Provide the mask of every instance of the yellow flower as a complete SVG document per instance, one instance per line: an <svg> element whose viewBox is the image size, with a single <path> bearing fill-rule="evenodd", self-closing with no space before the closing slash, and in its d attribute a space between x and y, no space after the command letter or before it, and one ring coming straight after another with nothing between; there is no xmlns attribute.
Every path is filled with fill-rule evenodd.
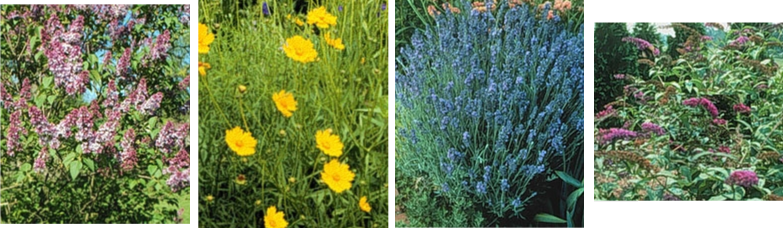
<svg viewBox="0 0 783 228"><path fill-rule="evenodd" d="M327 32L325 35L325 39L327 44L339 50L344 50L345 46L343 45L342 40L341 38L333 39L331 39L331 37L329 33Z"/></svg>
<svg viewBox="0 0 783 228"><path fill-rule="evenodd" d="M267 209L267 213L264 217L264 223L266 228L283 228L287 227L288 223L284 218L284 212L280 211L281 212L278 212L275 206L271 206Z"/></svg>
<svg viewBox="0 0 783 228"><path fill-rule="evenodd" d="M318 54L314 48L314 46L312 42L300 36L296 35L296 36L286 39L286 43L283 48L287 56L295 61L298 61L304 63L312 62L316 60Z"/></svg>
<svg viewBox="0 0 783 228"><path fill-rule="evenodd" d="M322 180L327 184L330 189L337 193L340 193L350 188L352 184L351 182L354 180L355 174L349 170L349 165L341 163L336 159L332 159L329 163L325 164L323 171L321 175Z"/></svg>
<svg viewBox="0 0 783 228"><path fill-rule="evenodd" d="M242 185L246 184L246 178L243 174L239 174L235 180L236 183L240 185Z"/></svg>
<svg viewBox="0 0 783 228"><path fill-rule="evenodd" d="M246 86L242 85L240 85L239 84L238 89L240 93L244 93L246 90L247 89Z"/></svg>
<svg viewBox="0 0 783 228"><path fill-rule="evenodd" d="M292 112L297 110L297 101L294 100L293 94L285 91L286 90L282 90L277 93L273 94L272 98L274 101L278 110L286 117L291 117L293 113Z"/></svg>
<svg viewBox="0 0 783 228"><path fill-rule="evenodd" d="M359 202L359 206L361 210L369 213L370 212L372 208L371 207L367 201L367 197L366 196L362 196Z"/></svg>
<svg viewBox="0 0 783 228"><path fill-rule="evenodd" d="M230 130L226 130L226 142L232 151L233 150L238 156L249 156L254 154L257 143L256 139L252 137L252 133L244 131L238 126Z"/></svg>
<svg viewBox="0 0 783 228"><path fill-rule="evenodd" d="M260 206L262 202L260 201L262 200L256 200L255 203L258 207L259 204Z"/></svg>
<svg viewBox="0 0 783 228"><path fill-rule="evenodd" d="M211 69L211 65L209 63L203 62L198 62L199 75L204 76L206 75L206 69Z"/></svg>
<svg viewBox="0 0 783 228"><path fill-rule="evenodd" d="M210 202L214 200L214 197L211 195L210 195L206 196L207 203L208 202Z"/></svg>
<svg viewBox="0 0 783 228"><path fill-rule="evenodd" d="M209 46L214 40L214 36L206 25L199 23L199 53L208 53L210 49Z"/></svg>
<svg viewBox="0 0 783 228"><path fill-rule="evenodd" d="M315 9L308 12L307 17L307 23L313 25L311 24L316 24L317 27L322 29L329 28L329 24L333 26L337 24L337 17L327 12L326 8L323 6Z"/></svg>
<svg viewBox="0 0 783 228"><path fill-rule="evenodd" d="M298 18L295 20L295 23L299 26L303 26L304 24L304 22Z"/></svg>
<svg viewBox="0 0 783 228"><path fill-rule="evenodd" d="M326 130L319 130L316 134L316 138L317 148L324 152L326 154L333 157L337 157L341 156L344 145L340 140L340 137L337 135L333 135L331 128Z"/></svg>

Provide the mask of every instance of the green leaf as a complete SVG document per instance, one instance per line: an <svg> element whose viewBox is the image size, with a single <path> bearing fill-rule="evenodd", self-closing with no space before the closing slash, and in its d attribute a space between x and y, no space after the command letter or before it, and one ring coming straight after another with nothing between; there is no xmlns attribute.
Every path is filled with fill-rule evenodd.
<svg viewBox="0 0 783 228"><path fill-rule="evenodd" d="M50 86L53 80L53 76L46 76L48 77L44 77L43 82L43 87L46 88L50 88Z"/></svg>
<svg viewBox="0 0 783 228"><path fill-rule="evenodd" d="M534 218L535 221L546 223L566 223L566 221L560 218L550 214L544 213L540 213L542 214L537 214Z"/></svg>
<svg viewBox="0 0 783 228"><path fill-rule="evenodd" d="M67 168L71 167L70 166L70 163L75 159L76 155L76 153L69 153L63 160L63 165Z"/></svg>
<svg viewBox="0 0 783 228"><path fill-rule="evenodd" d="M74 180L78 177L80 171L83 166L81 162L82 161L75 161L70 164L70 173L73 181Z"/></svg>
<svg viewBox="0 0 783 228"><path fill-rule="evenodd" d="M49 95L51 96L48 96L47 100L49 105L53 104L53 103L56 98L57 97L53 95Z"/></svg>
<svg viewBox="0 0 783 228"><path fill-rule="evenodd" d="M94 161L89 158L85 158L81 161L91 170L89 171L95 171L95 168Z"/></svg>
<svg viewBox="0 0 783 228"><path fill-rule="evenodd" d="M572 211L580 196L583 194L584 188L580 188L578 189L577 189L569 195L568 199L567 197L568 209L570 211Z"/></svg>
<svg viewBox="0 0 783 228"><path fill-rule="evenodd" d="M726 199L726 197L722 196L714 196L710 198L709 201L725 201Z"/></svg>
<svg viewBox="0 0 783 228"><path fill-rule="evenodd" d="M25 163L20 167L20 171L25 172L30 171L32 167L29 163Z"/></svg>
<svg viewBox="0 0 783 228"><path fill-rule="evenodd" d="M151 165L147 167L148 172L150 176L154 176L155 172L157 169L157 167L153 165Z"/></svg>
<svg viewBox="0 0 783 228"><path fill-rule="evenodd" d="M571 185L575 187L579 188L583 187L583 184L579 181L572 177L566 173L561 171L555 171L556 175L562 179L562 180Z"/></svg>
<svg viewBox="0 0 783 228"><path fill-rule="evenodd" d="M154 129L154 127L157 122L158 118L157 117L153 117L148 120L148 128L150 129Z"/></svg>
<svg viewBox="0 0 783 228"><path fill-rule="evenodd" d="M129 188L132 189L137 185L140 183L136 180L130 180L129 183Z"/></svg>
<svg viewBox="0 0 783 228"><path fill-rule="evenodd" d="M35 101L36 106L41 107L43 107L43 102L45 101L46 97L46 95L44 94L40 94L35 98L34 102Z"/></svg>

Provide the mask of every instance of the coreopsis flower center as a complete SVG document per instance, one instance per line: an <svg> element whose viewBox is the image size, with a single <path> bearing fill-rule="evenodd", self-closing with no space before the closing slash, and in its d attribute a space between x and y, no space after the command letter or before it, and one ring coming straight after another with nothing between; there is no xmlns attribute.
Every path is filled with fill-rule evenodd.
<svg viewBox="0 0 783 228"><path fill-rule="evenodd" d="M243 147L243 145L244 145L242 141L239 141L235 142L235 145L238 147Z"/></svg>
<svg viewBox="0 0 783 228"><path fill-rule="evenodd" d="M339 174L334 174L333 173L332 178L335 182L339 182L340 180L341 179Z"/></svg>

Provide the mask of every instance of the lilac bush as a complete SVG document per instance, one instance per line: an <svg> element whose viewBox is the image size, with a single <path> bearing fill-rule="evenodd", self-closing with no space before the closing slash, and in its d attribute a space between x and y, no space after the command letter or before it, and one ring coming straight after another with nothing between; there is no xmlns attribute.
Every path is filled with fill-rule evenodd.
<svg viewBox="0 0 783 228"><path fill-rule="evenodd" d="M189 14L189 7L173 5L2 5L0 11L0 61L4 67L0 69L0 129L4 130L0 150L1 176L0 217L4 223L170 223L180 209L186 208L190 182L189 161L189 117L180 110L190 100L187 86L181 83L187 76L189 53L189 26L183 16ZM159 146L147 143L152 139L166 142ZM178 126L164 131L165 126ZM37 211L32 217L29 211Z"/></svg>

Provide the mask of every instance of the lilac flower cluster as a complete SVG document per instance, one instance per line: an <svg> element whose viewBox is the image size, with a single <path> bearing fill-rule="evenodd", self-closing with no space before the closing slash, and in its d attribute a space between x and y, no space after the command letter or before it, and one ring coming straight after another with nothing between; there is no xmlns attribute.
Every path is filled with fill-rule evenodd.
<svg viewBox="0 0 783 228"><path fill-rule="evenodd" d="M71 95L83 93L86 85L89 81L88 72L82 69L82 37L84 17L80 15L72 22L67 30L62 25L59 18L56 13L52 13L44 28L41 29L41 40L42 44L39 49L47 56L49 69L54 76L54 81L57 86L65 86L67 94Z"/></svg>
<svg viewBox="0 0 783 228"><path fill-rule="evenodd" d="M398 168L431 174L439 186L449 186L448 196L472 198L482 210L498 214L516 213L510 203L520 206L526 204L537 190L531 184L543 173L566 165L562 158L582 154L583 133L583 103L584 52L583 31L571 32L561 23L550 20L536 18L536 13L526 5L506 10L500 15L467 9L458 14L447 11L435 17L437 25L413 35L410 45L401 48L395 77L397 110L399 150L412 152L405 162L398 162Z"/></svg>
<svg viewBox="0 0 783 228"><path fill-rule="evenodd" d="M186 140L189 134L189 123L181 124L177 127L173 122L167 121L158 134L158 137L154 145L161 151L165 153L169 153L178 149L186 148L185 147Z"/></svg>
<svg viewBox="0 0 783 228"><path fill-rule="evenodd" d="M123 150L120 155L120 159L121 163L120 167L124 170L130 170L134 168L137 163L136 150L134 143L136 135L134 128L129 128L125 133L123 138L121 142L121 146Z"/></svg>
<svg viewBox="0 0 783 228"><path fill-rule="evenodd" d="M694 107L699 106L703 106L713 117L717 117L719 116L719 112L717 108L709 99L705 98L690 98L683 101L683 105Z"/></svg>
<svg viewBox="0 0 783 228"><path fill-rule="evenodd" d="M754 171L748 170L739 170L732 172L729 177L725 180L725 183L732 185L738 185L746 187L751 187L754 185L758 184L759 179L758 179L757 175Z"/></svg>
<svg viewBox="0 0 783 228"><path fill-rule="evenodd" d="M169 185L173 192L175 192L189 185L190 176L189 163L189 152L183 148L178 152L174 158L168 159L163 159L170 165L162 171L163 174L172 174L167 181L167 185Z"/></svg>
<svg viewBox="0 0 783 228"><path fill-rule="evenodd" d="M40 173L46 171L46 163L49 157L48 151L48 147L43 147L41 151L39 153L37 157L34 162L34 166L33 167L34 171Z"/></svg>
<svg viewBox="0 0 783 228"><path fill-rule="evenodd" d="M165 30L162 34L158 36L155 43L152 47L149 54L149 59L153 61L160 60L165 60L165 59L168 55L167 53L169 48L171 47L170 40L170 34L169 30Z"/></svg>
<svg viewBox="0 0 783 228"><path fill-rule="evenodd" d="M17 110L10 115L9 121L9 125L7 131L7 138L6 142L7 146L7 154L10 156L14 156L15 152L22 151L21 144L19 141L20 133L27 134L27 130L22 126L21 119L22 110Z"/></svg>

